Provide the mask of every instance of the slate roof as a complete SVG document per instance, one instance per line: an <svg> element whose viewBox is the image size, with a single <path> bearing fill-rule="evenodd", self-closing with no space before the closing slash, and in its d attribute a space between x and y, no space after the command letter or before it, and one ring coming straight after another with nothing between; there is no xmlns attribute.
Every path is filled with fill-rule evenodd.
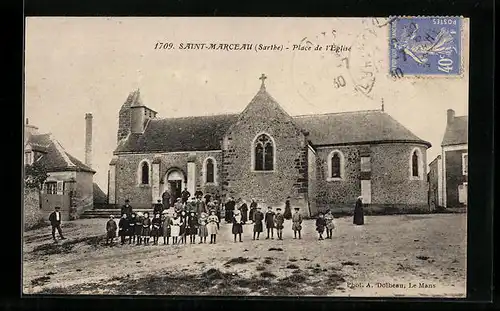
<svg viewBox="0 0 500 311"><path fill-rule="evenodd" d="M150 119L145 129L144 133L140 134L131 133L126 139L120 142L115 152L157 152L166 151L170 152L181 151L196 151L217 150L221 150L221 140L225 132L238 118L239 114L228 114L222 115L190 117L158 119Z"/></svg>
<svg viewBox="0 0 500 311"><path fill-rule="evenodd" d="M445 146L463 144L468 144L468 116L459 116L454 118L451 123L448 123L443 138L441 146Z"/></svg>
<svg viewBox="0 0 500 311"><path fill-rule="evenodd" d="M317 146L326 145L342 145L366 143L381 142L413 142L431 146L429 142L423 140L414 134L393 118L388 114L380 110L372 110L368 111L360 111L325 114L306 115L294 117L295 122L309 132L309 139L313 145Z"/></svg>
<svg viewBox="0 0 500 311"><path fill-rule="evenodd" d="M166 152L220 150L223 136L230 126L238 120L239 114L218 115L160 119L154 118L149 120L142 134L129 134L125 139L120 141L116 149L115 154L130 152ZM385 112L378 110L339 113L307 115L291 117L295 125L309 134L308 138L314 146L390 142L412 142L432 146L429 142L422 140ZM263 86L249 104L257 100L275 103L280 107Z"/></svg>
<svg viewBox="0 0 500 311"><path fill-rule="evenodd" d="M37 134L31 135L27 142L31 146L33 150L41 152L43 155L37 161L45 166L49 172L64 171L82 171L95 173L95 171L73 156L65 151L58 141L54 139L50 133L46 134Z"/></svg>

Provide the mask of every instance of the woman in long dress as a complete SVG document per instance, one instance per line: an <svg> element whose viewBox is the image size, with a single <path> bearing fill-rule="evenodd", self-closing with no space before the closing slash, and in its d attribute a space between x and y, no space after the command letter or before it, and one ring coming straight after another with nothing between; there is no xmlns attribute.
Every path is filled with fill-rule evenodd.
<svg viewBox="0 0 500 311"><path fill-rule="evenodd" d="M356 201L355 206L354 212L353 223L356 225L363 225L364 223L364 216L363 207L362 196L359 196Z"/></svg>
<svg viewBox="0 0 500 311"><path fill-rule="evenodd" d="M178 214L174 212L173 216L171 220L171 230L172 244L177 244L178 242L178 238L180 234L180 227L182 223L182 221Z"/></svg>
<svg viewBox="0 0 500 311"><path fill-rule="evenodd" d="M241 214L242 222L244 225L248 220L248 206L244 199L242 202L242 206L241 204L240 209Z"/></svg>
<svg viewBox="0 0 500 311"><path fill-rule="evenodd" d="M211 238L210 244L215 244L216 242L216 236L218 232L217 224L219 221L218 217L215 215L215 211L211 211L211 215L208 217L207 222L208 222L207 227L207 231Z"/></svg>

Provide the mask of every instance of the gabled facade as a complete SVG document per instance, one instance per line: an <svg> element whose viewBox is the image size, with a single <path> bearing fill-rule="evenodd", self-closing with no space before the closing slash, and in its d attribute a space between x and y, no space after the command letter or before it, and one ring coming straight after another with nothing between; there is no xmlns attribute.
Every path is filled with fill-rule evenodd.
<svg viewBox="0 0 500 311"><path fill-rule="evenodd" d="M455 116L455 111L451 109L447 109L447 123L441 146L441 154L431 164L430 171L435 171L435 174L429 175L430 187L430 192L437 194L437 202L436 206L451 208L463 207L467 206L468 172L468 116Z"/></svg>
<svg viewBox="0 0 500 311"><path fill-rule="evenodd" d="M43 165L47 169L48 176L41 191L40 200L40 207L46 219L55 206L61 207L61 211L64 219L70 219L70 208L72 205L75 209L75 216L79 215L85 210L93 208L93 180L94 170L64 150L60 143L49 133L39 135L37 127L29 124L26 119L25 129L24 150L24 164L31 165L37 162Z"/></svg>

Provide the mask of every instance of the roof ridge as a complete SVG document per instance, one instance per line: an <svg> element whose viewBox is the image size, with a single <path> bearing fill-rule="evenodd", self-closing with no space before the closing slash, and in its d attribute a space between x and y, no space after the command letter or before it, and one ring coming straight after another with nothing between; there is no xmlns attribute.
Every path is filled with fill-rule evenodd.
<svg viewBox="0 0 500 311"><path fill-rule="evenodd" d="M71 167L75 167L76 166L70 159L66 153L67 153L58 140L54 138L54 137L51 133L50 138L50 139L53 143L57 151L63 158L67 165Z"/></svg>
<svg viewBox="0 0 500 311"><path fill-rule="evenodd" d="M235 116L240 114L238 113L226 113L222 114L205 115L193 116L189 116L173 117L155 118L151 118L151 120L167 120L184 119L201 118L208 117L227 116Z"/></svg>
<svg viewBox="0 0 500 311"><path fill-rule="evenodd" d="M358 113L375 112L379 112L387 114L379 109L375 109L371 110L359 110L353 111L337 112L321 113L315 114L311 114L295 115L291 117L293 118L311 117L318 116L338 115L340 114L354 114Z"/></svg>

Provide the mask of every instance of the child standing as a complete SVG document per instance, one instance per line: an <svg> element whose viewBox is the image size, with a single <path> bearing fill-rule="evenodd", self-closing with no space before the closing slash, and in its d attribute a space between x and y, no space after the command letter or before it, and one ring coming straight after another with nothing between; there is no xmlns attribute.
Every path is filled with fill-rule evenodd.
<svg viewBox="0 0 500 311"><path fill-rule="evenodd" d="M188 217L187 221L188 225L188 228L187 233L189 234L190 238L190 244L191 244L195 243L195 239L198 229L198 218L194 211L192 211Z"/></svg>
<svg viewBox="0 0 500 311"><path fill-rule="evenodd" d="M323 213L319 213L318 217L316 220L316 229L319 235L319 240L323 240L322 234L323 234L325 229L326 223Z"/></svg>
<svg viewBox="0 0 500 311"><path fill-rule="evenodd" d="M179 232L180 239L179 243L184 244L186 243L186 237L187 231L186 233L187 221L187 212L183 210L180 214L181 221L180 230L180 234Z"/></svg>
<svg viewBox="0 0 500 311"><path fill-rule="evenodd" d="M211 214L207 219L208 224L207 225L207 231L211 238L210 243L211 244L216 244L216 236L218 232L217 224L219 221L218 217L215 214L215 210L214 212L212 209Z"/></svg>
<svg viewBox="0 0 500 311"><path fill-rule="evenodd" d="M149 245L150 234L151 220L149 217L149 213L147 212L144 213L144 218L142 224L142 230L141 235L144 239L144 245Z"/></svg>
<svg viewBox="0 0 500 311"><path fill-rule="evenodd" d="M272 210L272 207L269 206L267 211L265 215L265 220L267 232L267 236L266 239L269 239L271 234L271 238L274 239L274 225L275 219L274 221L275 214Z"/></svg>
<svg viewBox="0 0 500 311"><path fill-rule="evenodd" d="M301 233L302 225L301 227L302 221L302 216L299 212L299 208L297 207L294 208L295 212L292 217L292 229L294 232L294 239L296 239L298 234L299 239L301 239Z"/></svg>
<svg viewBox="0 0 500 311"><path fill-rule="evenodd" d="M118 229L121 242L121 245L125 244L126 234L127 236L128 224L128 218L127 220L128 215L127 214L123 214L119 221L118 227L120 228Z"/></svg>
<svg viewBox="0 0 500 311"><path fill-rule="evenodd" d="M128 227L127 234L129 238L129 244L132 244L132 240L135 244L135 232L136 218L136 214L132 212L129 219L128 220Z"/></svg>
<svg viewBox="0 0 500 311"><path fill-rule="evenodd" d="M142 236L141 238L142 230L143 216L141 212L138 212L137 214L135 228L135 233L137 241L136 240L136 245L140 245L142 242Z"/></svg>
<svg viewBox="0 0 500 311"><path fill-rule="evenodd" d="M170 216L166 210L164 211L163 212L163 220L162 224L163 234L164 245L167 244L169 244L169 239L171 235L171 230L172 220Z"/></svg>
<svg viewBox="0 0 500 311"><path fill-rule="evenodd" d="M115 243L114 242L114 239L116 236L117 225L114 219L114 215L110 215L110 219L107 221L106 226L106 245Z"/></svg>
<svg viewBox="0 0 500 311"><path fill-rule="evenodd" d="M175 212L174 211L171 221L171 228L172 244L177 244L178 242L178 238L180 234L180 227L182 223L182 221L179 215Z"/></svg>
<svg viewBox="0 0 500 311"><path fill-rule="evenodd" d="M333 229L335 228L333 220L334 220L334 217L330 209L325 216L326 228L327 235L327 239L332 239L332 237Z"/></svg>
<svg viewBox="0 0 500 311"><path fill-rule="evenodd" d="M240 212L240 210L236 210L234 213L233 217L233 221L232 232L234 236L234 241L235 243L238 235L239 237L239 242L242 242L243 225L244 221L243 222L243 217Z"/></svg>
<svg viewBox="0 0 500 311"><path fill-rule="evenodd" d="M161 221L160 215L159 213L155 213L152 222L152 227L151 234L153 238L153 245L157 245L158 243L159 235L160 237Z"/></svg>
<svg viewBox="0 0 500 311"><path fill-rule="evenodd" d="M208 235L207 226L207 219L208 215L206 213L202 212L199 218L199 234L200 240L199 244L204 243L206 243L206 239Z"/></svg>
<svg viewBox="0 0 500 311"><path fill-rule="evenodd" d="M253 215L254 225L253 241L254 240L256 239L259 240L260 233L263 231L263 225L262 220L263 222L264 216L262 212L261 213L261 208L259 205L256 209L256 210Z"/></svg>
<svg viewBox="0 0 500 311"><path fill-rule="evenodd" d="M281 208L278 207L276 210L275 221L275 226L277 231L278 239L279 240L283 240L282 235L282 231L284 227L283 225L284 223L284 216L281 212Z"/></svg>

